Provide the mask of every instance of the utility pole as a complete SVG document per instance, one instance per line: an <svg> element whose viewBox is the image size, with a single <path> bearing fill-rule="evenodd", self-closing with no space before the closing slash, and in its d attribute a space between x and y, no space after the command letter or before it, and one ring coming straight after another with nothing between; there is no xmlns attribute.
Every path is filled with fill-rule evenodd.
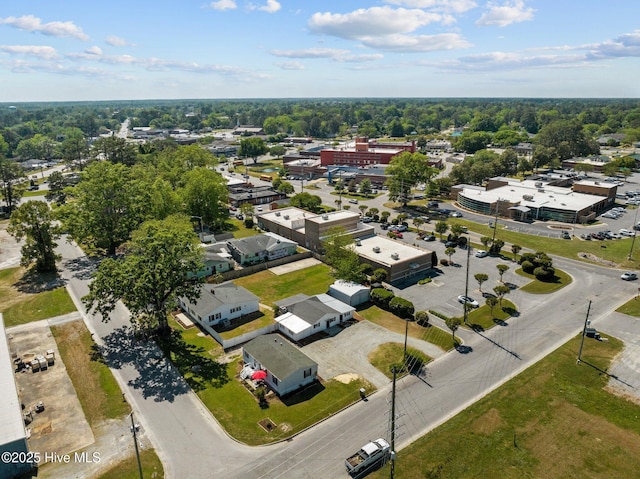
<svg viewBox="0 0 640 479"><path fill-rule="evenodd" d="M636 212L635 210L633 229L634 229L633 234L631 245L628 257L628 260L632 260L632 254L634 246L636 236L636 232L635 228L637 225L637 221L638 211L640 207L636 207Z"/></svg>
<svg viewBox="0 0 640 479"><path fill-rule="evenodd" d="M408 328L409 320L405 318L405 331L404 344L403 361L406 361L407 355L407 346Z"/></svg>
<svg viewBox="0 0 640 479"><path fill-rule="evenodd" d="M581 360L581 356L583 348L584 340L586 333L587 328L590 323L588 319L592 301L590 299L587 312L584 324L580 346L577 359L577 364L580 364Z"/></svg>
<svg viewBox="0 0 640 479"><path fill-rule="evenodd" d="M463 304L464 311L463 316L463 322L466 326L468 318L468 309L466 299L468 296L469 274L470 257L471 247L470 240L468 237L467 246L467 262L466 267L465 290L465 301Z"/></svg>
<svg viewBox="0 0 640 479"><path fill-rule="evenodd" d="M140 479L143 479L143 475L138 445L137 436L136 426L134 422L133 411L130 413L131 423L131 427L133 435L136 455Z"/></svg>
<svg viewBox="0 0 640 479"><path fill-rule="evenodd" d="M497 227L498 214L499 210L499 204L500 200L499 197L496 201L496 209L494 223L493 227L493 231L492 244L495 240Z"/></svg>
<svg viewBox="0 0 640 479"><path fill-rule="evenodd" d="M390 451L391 456L390 459L390 479L394 479L395 475L395 408L396 386L396 370L395 365L392 369L393 376L392 389L391 414L391 428Z"/></svg>

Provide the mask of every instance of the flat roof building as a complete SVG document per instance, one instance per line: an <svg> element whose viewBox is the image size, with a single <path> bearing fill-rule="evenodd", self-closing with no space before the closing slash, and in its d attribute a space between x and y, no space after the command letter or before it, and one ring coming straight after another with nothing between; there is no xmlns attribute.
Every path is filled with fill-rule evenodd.
<svg viewBox="0 0 640 479"><path fill-rule="evenodd" d="M381 268L387 270L387 281L393 283L411 278L430 269L435 265L437 260L434 252L410 246L403 242L376 235L357 241L355 249L359 256L361 263L370 263L374 269Z"/></svg>
<svg viewBox="0 0 640 479"><path fill-rule="evenodd" d="M15 453L28 453L27 439L21 405L18 395L14 374L14 366L7 339L2 313L0 313L0 391L2 391L2 406L0 410L0 453ZM32 469L31 464L24 462L0 461L0 477L5 478L15 477L28 472Z"/></svg>

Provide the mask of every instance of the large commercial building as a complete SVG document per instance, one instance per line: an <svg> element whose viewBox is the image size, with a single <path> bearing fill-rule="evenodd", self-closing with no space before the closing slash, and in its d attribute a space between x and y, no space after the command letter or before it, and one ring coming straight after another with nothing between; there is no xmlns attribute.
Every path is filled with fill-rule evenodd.
<svg viewBox="0 0 640 479"><path fill-rule="evenodd" d="M589 180L574 181L571 187L553 186L542 181L528 180L521 181L509 178L490 178L485 187L470 185L457 185L451 189L451 195L464 208L481 214L501 216L523 221L538 220L552 220L570 223L582 223L593 220L599 212L611 206L615 201L617 190L616 184Z"/></svg>
<svg viewBox="0 0 640 479"><path fill-rule="evenodd" d="M369 141L367 137L358 137L353 145L348 145L342 148L332 148L324 149L320 152L321 162L322 166L337 165L360 166L370 166L382 164L389 164L393 157L405 151L415 153L416 149L415 142L379 143L374 140Z"/></svg>
<svg viewBox="0 0 640 479"><path fill-rule="evenodd" d="M360 214L352 211L342 210L319 215L294 207L289 207L257 214L257 222L261 228L296 242L300 245L315 251L321 249L322 243L333 228L339 227L354 238L358 238L373 235L374 231L373 227L359 222Z"/></svg>

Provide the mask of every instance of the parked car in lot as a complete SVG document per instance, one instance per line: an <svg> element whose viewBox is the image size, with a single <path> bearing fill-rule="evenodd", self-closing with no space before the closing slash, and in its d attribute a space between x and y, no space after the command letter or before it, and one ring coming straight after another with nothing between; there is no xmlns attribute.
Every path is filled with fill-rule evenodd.
<svg viewBox="0 0 640 479"><path fill-rule="evenodd" d="M445 243L445 247L450 248L450 247L454 247L458 246L458 243L455 241L448 241L446 242Z"/></svg>
<svg viewBox="0 0 640 479"><path fill-rule="evenodd" d="M361 218L361 221L364 223L369 223L373 221L373 218L365 216L366 217Z"/></svg>
<svg viewBox="0 0 640 479"><path fill-rule="evenodd" d="M460 295L457 298L458 302L462 304L468 304L472 307L474 308L478 308L479 306L479 302L468 296Z"/></svg>
<svg viewBox="0 0 640 479"><path fill-rule="evenodd" d="M628 230L623 228L619 230L619 234L623 236L626 236L631 237L635 236L635 232Z"/></svg>
<svg viewBox="0 0 640 479"><path fill-rule="evenodd" d="M476 257L481 258L487 257L489 253L488 252L484 250L479 250L481 251L477 251L475 254Z"/></svg>
<svg viewBox="0 0 640 479"><path fill-rule="evenodd" d="M348 202L352 204L358 204L358 200L356 199L349 199Z"/></svg>
<svg viewBox="0 0 640 479"><path fill-rule="evenodd" d="M566 231L563 231L562 236L563 239L571 239L571 235Z"/></svg>
<svg viewBox="0 0 640 479"><path fill-rule="evenodd" d="M638 278L637 274L633 272L626 272L621 275L621 279L628 281L635 280Z"/></svg>
<svg viewBox="0 0 640 479"><path fill-rule="evenodd" d="M454 212L450 214L450 216L455 218L459 218L463 216L461 212L455 211Z"/></svg>
<svg viewBox="0 0 640 479"><path fill-rule="evenodd" d="M437 238L433 235L427 235L423 238L425 242L426 241L430 241L429 242L437 240L435 239Z"/></svg>

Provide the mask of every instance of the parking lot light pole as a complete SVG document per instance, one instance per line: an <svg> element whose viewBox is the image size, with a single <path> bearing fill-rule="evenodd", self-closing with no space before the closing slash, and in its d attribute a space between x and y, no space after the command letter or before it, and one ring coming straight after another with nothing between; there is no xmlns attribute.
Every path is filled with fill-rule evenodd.
<svg viewBox="0 0 640 479"><path fill-rule="evenodd" d="M470 239L471 238L467 237L467 261L466 268L465 291L465 301L463 305L464 309L463 321L465 325L467 324L468 314L467 300L468 296L469 275L470 255L472 247L470 243Z"/></svg>
<svg viewBox="0 0 640 479"><path fill-rule="evenodd" d="M640 206L637 206L636 209L634 217L634 223L632 228L633 230L634 228L634 233L632 237L632 240L628 257L628 260L632 260L632 254L634 246L636 235L637 230L635 230L635 228L637 225L637 221L638 211L640 208Z"/></svg>

